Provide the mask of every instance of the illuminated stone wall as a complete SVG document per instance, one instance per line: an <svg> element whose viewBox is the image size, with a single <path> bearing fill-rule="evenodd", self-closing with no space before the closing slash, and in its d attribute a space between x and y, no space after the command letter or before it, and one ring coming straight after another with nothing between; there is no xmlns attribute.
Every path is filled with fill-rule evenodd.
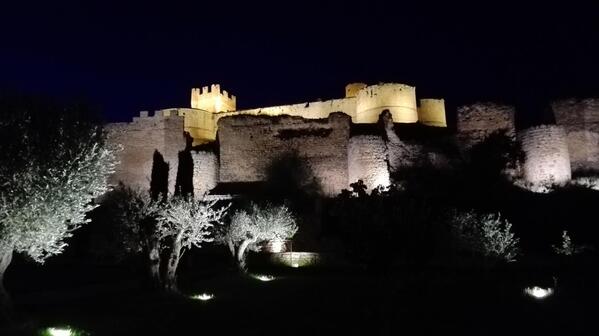
<svg viewBox="0 0 599 336"><path fill-rule="evenodd" d="M215 187L219 180L219 161L217 155L212 151L204 150L198 151L192 150L191 154L193 162L193 178L194 196L199 198L200 197Z"/></svg>
<svg viewBox="0 0 599 336"><path fill-rule="evenodd" d="M191 93L191 108L176 108L161 110L165 113L177 114L185 117L185 130L192 136L195 145L210 142L216 139L218 120L224 117L238 115L254 115L277 116L283 115L298 116L309 119L318 119L327 118L331 113L342 112L350 116L354 123L376 123L381 112L388 110L392 113L394 121L398 123L416 123L419 119L419 115L425 125L446 127L445 114L445 105L443 99L422 99L420 110L417 106L415 88L404 84L388 83L368 86L363 83L351 83L346 86L344 98L307 102L285 105L240 110L236 110L237 98L221 88L219 84L214 84L200 88L192 88Z"/></svg>
<svg viewBox="0 0 599 336"><path fill-rule="evenodd" d="M418 108L418 114L419 122L423 124L428 126L443 127L447 127L445 105L444 99L420 99L420 105Z"/></svg>
<svg viewBox="0 0 599 336"><path fill-rule="evenodd" d="M167 116L179 116L184 117L184 129L194 140L193 144L197 145L216 140L215 114L204 110L188 108L170 108L155 111L155 114Z"/></svg>
<svg viewBox="0 0 599 336"><path fill-rule="evenodd" d="M357 136L352 136L349 141L348 154L348 167L349 183L353 183L361 179L370 190L380 185L387 187L390 183L387 159L387 155L385 142L381 135L359 135Z"/></svg>
<svg viewBox="0 0 599 336"><path fill-rule="evenodd" d="M584 171L586 170L599 171L599 99L586 99L582 100L570 99L556 102L552 104L557 124L563 126L566 131L570 156L571 164L573 171Z"/></svg>
<svg viewBox="0 0 599 336"><path fill-rule="evenodd" d="M386 83L387 84L371 85L359 91L357 96L355 116L353 119L355 123L376 123L381 113L385 110L390 111L394 122L403 123L414 123L418 121L418 115L415 88L404 84Z"/></svg>
<svg viewBox="0 0 599 336"><path fill-rule="evenodd" d="M206 86L201 88L194 88L191 92L191 108L204 110L210 112L236 111L236 97L230 94L225 90L222 91L219 84L212 84L210 87Z"/></svg>
<svg viewBox="0 0 599 336"><path fill-rule="evenodd" d="M571 179L571 174L570 159L566 134L563 127L555 125L543 125L524 130L518 133L518 137L522 145L522 149L525 155L523 170L525 181L534 185L541 185L554 183L559 184L565 183Z"/></svg>
<svg viewBox="0 0 599 336"><path fill-rule="evenodd" d="M325 195L335 195L348 186L348 146L350 123L350 117L341 113L333 113L325 119L306 119L291 116L265 117L243 115L232 117L221 118L219 122L220 164L220 182L243 182L262 181L267 178L267 171L271 165L283 156L295 153L303 160L319 181Z"/></svg>
<svg viewBox="0 0 599 336"><path fill-rule="evenodd" d="M284 115L297 116L309 119L318 119L327 118L331 113L338 112L342 112L353 117L355 109L355 98L341 98L339 99L335 99L323 101L308 102L296 104L249 109L236 111L235 113L220 113L216 115L217 119L221 117L240 114L249 115L256 115L275 116Z"/></svg>
<svg viewBox="0 0 599 336"><path fill-rule="evenodd" d="M355 97L358 95L359 91L367 87L367 84L363 83L351 83L345 86L345 97L348 98Z"/></svg>
<svg viewBox="0 0 599 336"><path fill-rule="evenodd" d="M386 147L388 164L389 170L391 174L396 173L403 169L414 167L423 163L423 147L418 144L412 144L405 141L401 140L395 129L394 122L390 113L390 112L385 111L381 117L383 123L386 140Z"/></svg>
<svg viewBox="0 0 599 336"><path fill-rule="evenodd" d="M130 123L115 123L106 125L109 143L122 145L123 149L118 156L120 163L110 180L113 185L121 181L132 187L144 190L149 190L153 159L153 155L156 150L163 155L164 159L170 166L169 175L169 190L174 191L178 161L178 152L185 149L186 144L183 131L184 125L184 117L176 116L168 116L158 113L154 116L147 116L146 112L137 117Z"/></svg>
<svg viewBox="0 0 599 336"><path fill-rule="evenodd" d="M459 107L457 110L457 133L458 140L464 148L468 148L485 140L491 133L506 129L508 135L515 136L515 109L511 106L492 103L486 103L478 103Z"/></svg>

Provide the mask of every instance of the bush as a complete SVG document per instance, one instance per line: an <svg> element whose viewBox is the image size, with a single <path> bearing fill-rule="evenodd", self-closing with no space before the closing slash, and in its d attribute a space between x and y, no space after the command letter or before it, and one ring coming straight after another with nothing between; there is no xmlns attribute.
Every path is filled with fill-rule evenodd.
<svg viewBox="0 0 599 336"><path fill-rule="evenodd" d="M452 221L452 230L459 245L462 249L491 258L510 262L515 261L520 252L518 246L519 241L511 230L511 223L504 219L502 219L500 214L478 214L471 211L455 215Z"/></svg>

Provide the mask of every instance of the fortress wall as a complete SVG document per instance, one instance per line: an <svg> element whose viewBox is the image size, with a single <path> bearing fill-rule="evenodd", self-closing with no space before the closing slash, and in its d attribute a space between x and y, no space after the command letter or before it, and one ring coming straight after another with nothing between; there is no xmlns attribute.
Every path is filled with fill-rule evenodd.
<svg viewBox="0 0 599 336"><path fill-rule="evenodd" d="M400 139L395 129L393 120L390 112L385 111L381 117L384 125L384 129L386 140L388 167L390 174L399 172L403 168L411 168L421 164L424 157L423 146L409 143Z"/></svg>
<svg viewBox="0 0 599 336"><path fill-rule="evenodd" d="M367 84L363 83L351 83L345 86L345 96L346 98L351 97L355 97L358 95L359 91L367 87Z"/></svg>
<svg viewBox="0 0 599 336"><path fill-rule="evenodd" d="M425 157L423 146L416 144L407 143L403 141L397 142L387 142L387 148L389 169L391 173L397 173L403 169L416 167L424 163Z"/></svg>
<svg viewBox="0 0 599 336"><path fill-rule="evenodd" d="M266 179L269 167L278 159L286 155L296 153L312 171L315 177L320 181L324 194L331 196L335 195L348 186L348 147L350 123L350 117L341 113L333 113L326 119L317 119L311 120L298 117L282 116L276 118L244 115L233 117L227 117L219 119L220 165L220 182L243 182L262 181Z"/></svg>
<svg viewBox="0 0 599 336"><path fill-rule="evenodd" d="M508 135L515 135L515 111L514 107L506 105L501 105L493 103L478 103L459 107L457 111L457 136L459 141L464 148L468 148L485 140L491 133L501 130L507 130Z"/></svg>
<svg viewBox="0 0 599 336"><path fill-rule="evenodd" d="M116 123L107 125L108 139L110 143L122 145L123 149L118 156L120 162L110 180L110 184L116 184L120 181L132 187L148 191L150 184L154 151L159 151L170 165L169 176L169 190L174 192L174 186L178 164L178 152L185 148L185 140L183 134L183 118L178 116L163 117L159 115L151 117L136 117L131 123Z"/></svg>
<svg viewBox="0 0 599 336"><path fill-rule="evenodd" d="M404 84L389 84L382 84L369 86L360 91L357 96L356 111L354 122L359 123L377 123L379 116L385 109L391 112L393 121L399 123L413 123L418 121L418 115L415 88Z"/></svg>
<svg viewBox="0 0 599 336"><path fill-rule="evenodd" d="M571 174L570 161L566 133L562 127L554 125L542 125L519 132L518 136L522 144L522 149L525 154L525 161L523 167L525 181L535 185L539 185L551 183L565 183L571 179Z"/></svg>
<svg viewBox="0 0 599 336"><path fill-rule="evenodd" d="M191 108L171 108L154 111L156 116L184 116L184 130L189 133L194 140L194 145L202 144L210 141L214 141L216 137L216 128L213 113L203 110Z"/></svg>
<svg viewBox="0 0 599 336"><path fill-rule="evenodd" d="M444 99L420 99L420 105L418 109L418 118L421 123L428 126L443 127L447 127L445 105Z"/></svg>
<svg viewBox="0 0 599 336"><path fill-rule="evenodd" d="M236 111L236 97L230 94L225 90L221 90L220 84L213 84L209 87L207 86L192 89L191 94L191 107L195 109L199 109L211 112L232 111Z"/></svg>
<svg viewBox="0 0 599 336"><path fill-rule="evenodd" d="M193 162L193 175L194 197L200 197L215 187L219 180L219 164L217 154L211 151L191 151L191 154Z"/></svg>
<svg viewBox="0 0 599 336"><path fill-rule="evenodd" d="M328 118L329 114L336 112L342 112L352 117L353 118L355 111L355 105L356 99L352 97L348 98L335 99L324 101L309 102L297 104L277 106L243 110L226 113L220 113L216 115L217 120L222 117L241 114L246 115L256 115L277 116L284 115L297 116L309 119L317 119Z"/></svg>
<svg viewBox="0 0 599 336"><path fill-rule="evenodd" d="M567 134L568 146L573 171L590 170L599 171L599 99L585 99L583 100L571 99L555 102L551 105L558 125L563 126Z"/></svg>
<svg viewBox="0 0 599 336"><path fill-rule="evenodd" d="M354 136L349 139L348 156L348 169L349 183L353 183L361 179L366 184L370 191L380 185L387 187L390 183L389 172L388 168L385 142L381 136L371 135L362 135L358 136Z"/></svg>

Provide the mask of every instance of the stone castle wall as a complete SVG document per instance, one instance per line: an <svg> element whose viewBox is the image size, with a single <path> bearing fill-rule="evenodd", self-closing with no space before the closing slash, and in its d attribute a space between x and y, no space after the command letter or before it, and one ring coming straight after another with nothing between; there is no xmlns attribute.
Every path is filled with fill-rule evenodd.
<svg viewBox="0 0 599 336"><path fill-rule="evenodd" d="M385 187L390 184L389 170L387 160L386 144L382 136L372 135L360 135L349 138L348 155L348 169L349 183L353 183L361 179L370 190L380 185Z"/></svg>
<svg viewBox="0 0 599 336"><path fill-rule="evenodd" d="M298 117L284 116L274 117L241 116L221 118L219 123L220 161L220 182L245 182L262 181L266 179L268 170L275 161L290 154L298 155L306 164L320 183L325 195L335 195L348 186L348 145L350 125L350 117L341 113L334 113L325 119L317 119L309 120Z"/></svg>
<svg viewBox="0 0 599 336"><path fill-rule="evenodd" d="M155 115L170 116L179 116L184 117L184 129L194 140L194 145L197 145L216 140L215 114L204 110L189 108L169 108L155 111ZM147 116L147 112L142 112L142 115Z"/></svg>
<svg viewBox="0 0 599 336"><path fill-rule="evenodd" d="M215 152L202 150L200 151L191 150L191 154L193 162L193 180L194 194L196 197L200 197L215 187L219 181L219 169L220 169L218 157Z"/></svg>
<svg viewBox="0 0 599 336"><path fill-rule="evenodd" d="M445 105L444 99L420 99L420 105L418 108L418 114L419 122L425 125L430 126L443 127L447 127Z"/></svg>
<svg viewBox="0 0 599 336"><path fill-rule="evenodd" d="M468 148L485 140L492 133L503 130L507 131L507 135L515 136L515 109L511 106L492 103L477 103L459 107L457 111L457 137L460 144L463 148Z"/></svg>
<svg viewBox="0 0 599 336"><path fill-rule="evenodd" d="M566 132L571 163L573 171L579 171L590 170L599 171L599 99L586 99L582 100L570 99L556 102L551 105L553 109L557 124L563 126Z"/></svg>
<svg viewBox="0 0 599 336"><path fill-rule="evenodd" d="M571 174L570 159L567 140L566 133L562 127L555 125L542 125L521 131L518 135L525 157L523 168L524 177L525 181L534 185L540 185L553 183L560 184L567 182L571 179Z"/></svg>
<svg viewBox="0 0 599 336"><path fill-rule="evenodd" d="M338 112L342 112L350 116L354 119L355 115L355 109L356 99L351 97L322 101L308 102L295 104L240 110L233 112L218 113L216 116L217 120L222 117L236 115L240 114L249 115L279 116L282 115L297 116L309 119L320 119L327 118L331 113Z"/></svg>
<svg viewBox="0 0 599 336"><path fill-rule="evenodd" d="M418 121L418 111L415 88L410 86L401 84L387 83L388 84L371 85L359 91L357 97L355 116L353 119L355 123L377 123L380 114L387 109L392 115L394 122L410 123L414 123Z"/></svg>
<svg viewBox="0 0 599 336"><path fill-rule="evenodd" d="M184 118L179 116L165 116L158 114L154 116L143 116L134 118L131 123L114 123L106 126L108 133L108 142L121 145L124 149L117 155L120 163L116 168L115 174L110 178L110 183L116 184L122 181L132 187L144 190L149 190L152 170L154 152L158 151L169 165L169 190L174 192L174 188L178 166L178 152L185 149L186 144L183 131L184 127Z"/></svg>

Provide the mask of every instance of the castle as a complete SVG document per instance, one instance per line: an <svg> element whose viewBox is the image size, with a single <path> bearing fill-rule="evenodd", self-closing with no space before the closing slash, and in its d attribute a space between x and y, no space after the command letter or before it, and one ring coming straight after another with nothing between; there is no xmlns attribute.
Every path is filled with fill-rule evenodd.
<svg viewBox="0 0 599 336"><path fill-rule="evenodd" d="M236 110L236 97L216 85L191 89L191 107L163 109L150 113L143 111L129 123L115 123L107 125L110 142L121 144L120 164L112 179L113 184L119 181L144 189L148 188L157 156L169 166L168 189L172 192L177 184L187 182L193 186L194 195L215 194L228 189L221 186L263 181L268 178L268 170L277 160L290 154L297 155L308 168L320 185L323 195L334 196L357 180L363 180L369 188L390 185L393 174L408 168L426 165L440 169L451 168L453 157L444 149L447 142L455 142L462 151L482 142L495 132L502 131L520 141L526 159L517 175L533 189L547 184L568 182L575 171L599 171L599 100L565 100L552 103L556 123L519 130L515 129L515 107L490 103L480 103L458 107L455 133L447 127L444 99L421 99L417 102L415 88L404 84L388 83L373 85L353 83L346 86L344 98L243 110Z"/></svg>

